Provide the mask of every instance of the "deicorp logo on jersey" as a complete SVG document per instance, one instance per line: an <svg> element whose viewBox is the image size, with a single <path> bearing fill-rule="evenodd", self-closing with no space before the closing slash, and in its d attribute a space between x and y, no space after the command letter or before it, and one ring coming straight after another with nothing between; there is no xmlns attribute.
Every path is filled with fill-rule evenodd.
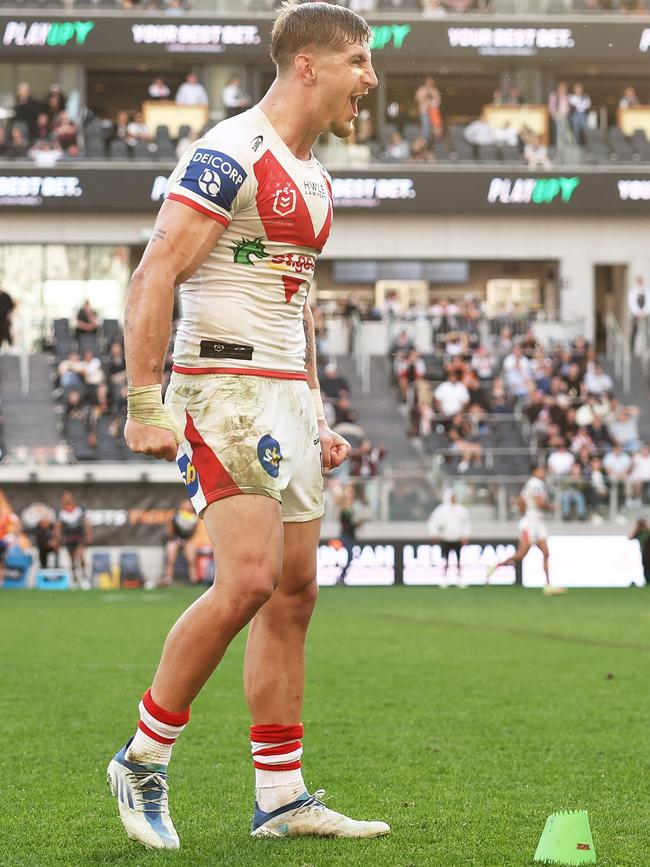
<svg viewBox="0 0 650 867"><path fill-rule="evenodd" d="M180 185L223 209L230 210L238 192L247 177L247 173L237 161L222 152L202 148L198 148L193 155L180 182Z"/></svg>

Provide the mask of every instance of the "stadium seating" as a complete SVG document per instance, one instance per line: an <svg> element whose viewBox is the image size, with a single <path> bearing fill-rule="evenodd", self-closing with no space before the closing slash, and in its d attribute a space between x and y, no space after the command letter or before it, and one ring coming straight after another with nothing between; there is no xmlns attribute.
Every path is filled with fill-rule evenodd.
<svg viewBox="0 0 650 867"><path fill-rule="evenodd" d="M138 553L134 551L124 551L120 554L119 565L120 584L123 589L134 589L142 587L143 581L143 573Z"/></svg>

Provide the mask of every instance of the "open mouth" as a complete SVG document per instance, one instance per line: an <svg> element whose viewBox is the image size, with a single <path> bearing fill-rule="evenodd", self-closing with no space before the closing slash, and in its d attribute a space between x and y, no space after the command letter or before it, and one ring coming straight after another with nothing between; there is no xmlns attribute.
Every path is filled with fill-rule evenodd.
<svg viewBox="0 0 650 867"><path fill-rule="evenodd" d="M351 109L354 117L358 117L359 110L358 109L358 105L359 101L362 97L366 95L366 92L362 92L364 93L353 94L350 98Z"/></svg>

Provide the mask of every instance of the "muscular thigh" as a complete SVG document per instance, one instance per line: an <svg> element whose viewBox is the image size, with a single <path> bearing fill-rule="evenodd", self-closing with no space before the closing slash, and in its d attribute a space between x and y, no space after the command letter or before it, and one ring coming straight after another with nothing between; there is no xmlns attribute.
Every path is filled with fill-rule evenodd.
<svg viewBox="0 0 650 867"><path fill-rule="evenodd" d="M312 583L316 586L317 552L321 526L321 519L306 522L284 523L284 551L281 577L279 587L282 592L290 595L299 592Z"/></svg>
<svg viewBox="0 0 650 867"><path fill-rule="evenodd" d="M233 583L244 584L249 578L256 581L261 577L267 579L274 586L279 582L282 570L283 544L282 520L280 506L275 500L264 496L250 495L242 495L216 501L206 507L203 516L215 557L218 585L223 586Z"/></svg>

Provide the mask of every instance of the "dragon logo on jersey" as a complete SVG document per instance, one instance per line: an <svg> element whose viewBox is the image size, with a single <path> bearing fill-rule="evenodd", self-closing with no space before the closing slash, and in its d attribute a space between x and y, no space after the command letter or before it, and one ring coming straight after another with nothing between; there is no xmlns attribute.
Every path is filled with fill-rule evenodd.
<svg viewBox="0 0 650 867"><path fill-rule="evenodd" d="M260 440L257 447L258 458L264 470L273 478L277 478L279 474L280 463L283 458L279 442L270 435L266 433Z"/></svg>
<svg viewBox="0 0 650 867"><path fill-rule="evenodd" d="M272 208L273 212L280 216L287 216L293 213L296 209L297 200L296 195L296 190L288 184L276 191Z"/></svg>
<svg viewBox="0 0 650 867"><path fill-rule="evenodd" d="M238 264L254 265L255 264L252 260L253 256L259 259L269 258L269 254L265 250L262 240L262 236L254 239L249 239L243 238L238 242L233 243L230 248L234 253L233 261Z"/></svg>

